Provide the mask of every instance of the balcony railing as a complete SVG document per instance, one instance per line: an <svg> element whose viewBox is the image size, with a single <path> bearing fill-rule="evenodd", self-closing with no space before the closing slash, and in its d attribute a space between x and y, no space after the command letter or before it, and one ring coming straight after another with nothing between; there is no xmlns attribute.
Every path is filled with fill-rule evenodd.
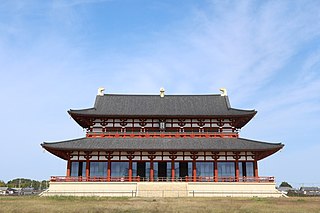
<svg viewBox="0 0 320 213"><path fill-rule="evenodd" d="M218 177L216 178L212 176L203 177L199 176L195 177L177 177L173 178L169 177L156 177L152 179L149 178L136 176L132 177L83 177L79 176L79 177L57 176L52 176L50 180L52 182L262 182L264 183L269 182L273 183L275 181L274 177L238 177L240 178L232 177Z"/></svg>
<svg viewBox="0 0 320 213"><path fill-rule="evenodd" d="M201 132L197 133L193 132L152 132L154 133L146 132L88 132L85 137L94 138L115 138L113 137L120 138L172 138L223 138L237 138L239 133L235 132L225 132L221 133L215 132L205 132L201 133Z"/></svg>

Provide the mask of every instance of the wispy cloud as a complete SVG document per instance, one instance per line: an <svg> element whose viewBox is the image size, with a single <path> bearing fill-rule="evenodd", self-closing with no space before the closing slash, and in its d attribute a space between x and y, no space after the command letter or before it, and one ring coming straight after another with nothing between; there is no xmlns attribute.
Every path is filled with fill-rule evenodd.
<svg viewBox="0 0 320 213"><path fill-rule="evenodd" d="M162 76L171 75L180 76L174 82L178 84L190 81L190 87L195 90L216 91L219 86L227 86L236 102L250 101L251 97L258 98L254 95L266 89L272 96L275 92L270 84L281 82L277 84L278 90L294 86L290 82L286 82L287 76L295 76L301 71L289 65L294 57L302 52L304 46L318 37L320 32L317 22L311 20L317 17L316 6L307 4L302 10L288 3L267 2L261 6L245 3L223 5L213 4L205 11L199 9L193 14L197 15L186 24L182 24L185 28L176 29L168 36L160 33L149 44L145 44L141 48L149 47L148 55L138 54L130 54L128 58L124 57L124 63L126 67L121 67L123 75L127 75L132 72L132 77L137 77L143 75L154 76L153 70L162 70ZM309 59L307 53L299 59L298 65ZM147 64L153 64L152 70L145 68ZM300 87L299 82L295 82L296 87ZM308 10L308 15L303 11ZM192 81L188 80L192 76Z"/></svg>

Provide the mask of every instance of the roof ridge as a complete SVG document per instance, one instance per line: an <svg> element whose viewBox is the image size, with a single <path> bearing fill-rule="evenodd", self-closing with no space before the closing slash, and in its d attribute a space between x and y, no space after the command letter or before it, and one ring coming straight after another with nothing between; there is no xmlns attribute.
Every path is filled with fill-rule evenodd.
<svg viewBox="0 0 320 213"><path fill-rule="evenodd" d="M159 94L118 94L114 93L112 94L105 94L102 96L97 95L97 97L112 96L157 96L161 97L160 96ZM167 94L163 97L170 96L221 96L221 94Z"/></svg>

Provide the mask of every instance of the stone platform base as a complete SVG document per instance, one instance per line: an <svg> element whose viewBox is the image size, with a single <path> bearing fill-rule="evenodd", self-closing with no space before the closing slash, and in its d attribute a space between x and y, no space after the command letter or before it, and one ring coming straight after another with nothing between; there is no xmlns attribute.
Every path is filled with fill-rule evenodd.
<svg viewBox="0 0 320 213"><path fill-rule="evenodd" d="M48 190L43 193L42 196L96 196L125 197L279 197L283 196L275 187L275 183L235 182L50 182L50 186Z"/></svg>

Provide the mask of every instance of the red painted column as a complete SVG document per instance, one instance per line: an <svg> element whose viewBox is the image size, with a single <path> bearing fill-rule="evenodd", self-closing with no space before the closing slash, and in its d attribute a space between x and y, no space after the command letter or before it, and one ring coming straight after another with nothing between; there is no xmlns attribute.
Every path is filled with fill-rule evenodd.
<svg viewBox="0 0 320 213"><path fill-rule="evenodd" d="M235 166L236 171L235 178L238 183L239 179L239 166L238 159L236 159L235 162L236 165Z"/></svg>
<svg viewBox="0 0 320 213"><path fill-rule="evenodd" d="M154 180L154 167L153 158L151 158L150 163L150 181L153 182Z"/></svg>
<svg viewBox="0 0 320 213"><path fill-rule="evenodd" d="M107 173L107 181L109 182L111 178L111 161L112 160L108 159Z"/></svg>
<svg viewBox="0 0 320 213"><path fill-rule="evenodd" d="M218 182L218 164L216 158L214 161L214 182Z"/></svg>
<svg viewBox="0 0 320 213"><path fill-rule="evenodd" d="M88 157L86 160L86 178L88 179L90 175L90 162Z"/></svg>
<svg viewBox="0 0 320 213"><path fill-rule="evenodd" d="M196 182L196 161L194 158L192 163L193 167L193 182Z"/></svg>
<svg viewBox="0 0 320 213"><path fill-rule="evenodd" d="M132 180L132 159L129 159L129 169L128 174L129 172L128 176L129 174L129 182L133 181Z"/></svg>
<svg viewBox="0 0 320 213"><path fill-rule="evenodd" d="M67 169L66 176L69 177L70 177L71 173L71 161L72 160L68 159L67 164Z"/></svg>
<svg viewBox="0 0 320 213"><path fill-rule="evenodd" d="M258 178L258 164L256 159L254 162L254 176L257 180Z"/></svg>
<svg viewBox="0 0 320 213"><path fill-rule="evenodd" d="M171 161L171 175L172 181L174 181L175 175L175 163L173 158Z"/></svg>

